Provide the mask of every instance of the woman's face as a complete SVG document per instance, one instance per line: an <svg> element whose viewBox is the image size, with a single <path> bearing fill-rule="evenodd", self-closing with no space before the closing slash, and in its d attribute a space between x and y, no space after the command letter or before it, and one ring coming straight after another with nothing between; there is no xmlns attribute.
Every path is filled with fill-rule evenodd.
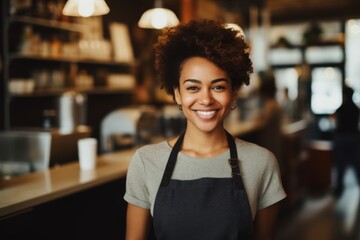
<svg viewBox="0 0 360 240"><path fill-rule="evenodd" d="M194 128L206 132L210 132L216 129L223 127L223 120L227 115L232 104L237 97L237 91L233 91L230 79L226 72L207 59L200 57L193 57L184 61L180 71L179 88L174 89L176 102L181 105L185 116L187 119L187 129Z"/></svg>

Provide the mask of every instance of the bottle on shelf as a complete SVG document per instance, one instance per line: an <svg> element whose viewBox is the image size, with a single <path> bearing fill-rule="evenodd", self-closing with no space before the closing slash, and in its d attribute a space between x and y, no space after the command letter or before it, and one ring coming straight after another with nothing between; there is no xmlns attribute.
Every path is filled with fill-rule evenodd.
<svg viewBox="0 0 360 240"><path fill-rule="evenodd" d="M29 25L25 25L23 29L23 31L19 47L19 50L18 50L21 54L28 55L32 54L32 48L33 32L32 26Z"/></svg>
<svg viewBox="0 0 360 240"><path fill-rule="evenodd" d="M54 35L51 42L50 47L51 57L57 58L61 57L62 53L62 44L57 35Z"/></svg>

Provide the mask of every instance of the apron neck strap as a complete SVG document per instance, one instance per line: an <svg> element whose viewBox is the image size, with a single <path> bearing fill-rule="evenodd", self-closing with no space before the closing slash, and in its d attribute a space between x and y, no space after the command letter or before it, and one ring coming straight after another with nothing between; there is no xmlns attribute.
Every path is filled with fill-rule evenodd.
<svg viewBox="0 0 360 240"><path fill-rule="evenodd" d="M244 188L241 176L240 168L239 163L240 165L240 162L238 158L236 144L234 140L232 135L230 133L226 132L227 134L228 143L230 151L230 159L228 160L231 168L232 174L233 179L235 183L238 188L244 189Z"/></svg>
<svg viewBox="0 0 360 240"><path fill-rule="evenodd" d="M228 146L230 150L230 158L233 159L238 159L237 151L235 142L233 137L230 133L226 131Z"/></svg>
<svg viewBox="0 0 360 240"><path fill-rule="evenodd" d="M184 133L179 136L179 137L174 146L171 152L164 172L160 186L167 186L171 178L176 162L178 153L179 153L184 137L185 133ZM228 146L230 150L230 156L229 163L231 167L232 171L232 175L236 183L240 182L239 181L240 174L239 161L237 153L236 144L232 135L226 131ZM242 183L240 183L240 186L242 186Z"/></svg>
<svg viewBox="0 0 360 240"><path fill-rule="evenodd" d="M178 153L179 153L184 137L185 133L182 133L177 140L171 152L165 169L160 186L167 186L171 178L172 173L176 163Z"/></svg>

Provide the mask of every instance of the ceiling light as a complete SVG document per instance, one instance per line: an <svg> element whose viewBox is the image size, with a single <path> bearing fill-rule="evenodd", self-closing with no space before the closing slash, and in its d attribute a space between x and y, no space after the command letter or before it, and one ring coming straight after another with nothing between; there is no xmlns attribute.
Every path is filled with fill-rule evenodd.
<svg viewBox="0 0 360 240"><path fill-rule="evenodd" d="M158 29L162 29L166 27L171 27L175 26L180 22L175 14L175 13L168 9L164 8L162 8L162 2L158 0L156 0L155 3L155 7L144 12L140 19L138 23L138 26L142 28Z"/></svg>
<svg viewBox="0 0 360 240"><path fill-rule="evenodd" d="M85 17L104 15L108 13L109 13L110 10L108 6L104 0L68 0L66 3L62 12L63 14L68 16Z"/></svg>

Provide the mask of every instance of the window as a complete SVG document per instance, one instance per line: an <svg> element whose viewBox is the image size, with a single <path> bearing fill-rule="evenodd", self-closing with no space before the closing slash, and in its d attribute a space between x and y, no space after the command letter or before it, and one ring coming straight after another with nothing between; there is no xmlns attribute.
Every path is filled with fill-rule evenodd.
<svg viewBox="0 0 360 240"><path fill-rule="evenodd" d="M336 68L328 67L320 67L312 70L312 81L311 88L312 92L311 99L311 107L312 111L316 114L330 114L334 113L337 108L341 105L342 101L342 80L341 73L340 69Z"/></svg>

